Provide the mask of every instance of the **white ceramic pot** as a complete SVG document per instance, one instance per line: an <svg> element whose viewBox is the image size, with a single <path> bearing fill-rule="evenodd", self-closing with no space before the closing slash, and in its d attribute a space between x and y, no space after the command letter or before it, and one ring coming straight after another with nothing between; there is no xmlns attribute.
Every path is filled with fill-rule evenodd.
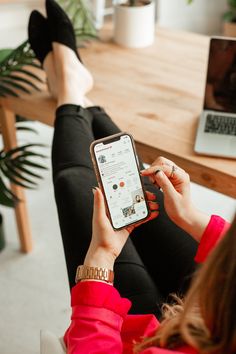
<svg viewBox="0 0 236 354"><path fill-rule="evenodd" d="M192 4L188 5L186 0L158 0L158 24L164 27L167 27L180 29L202 33L212 35L221 33L222 29L222 17L224 13L227 9L227 0L194 0Z"/></svg>
<svg viewBox="0 0 236 354"><path fill-rule="evenodd" d="M155 26L155 5L153 1L144 1L145 4L142 6L126 6L121 4L115 5L114 12L114 41L118 44L127 47L133 48L137 48L146 47L152 44L154 40Z"/></svg>

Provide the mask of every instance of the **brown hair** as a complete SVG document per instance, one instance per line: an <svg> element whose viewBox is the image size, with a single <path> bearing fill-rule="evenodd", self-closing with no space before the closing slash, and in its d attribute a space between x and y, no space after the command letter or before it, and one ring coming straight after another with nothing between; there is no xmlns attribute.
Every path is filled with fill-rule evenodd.
<svg viewBox="0 0 236 354"><path fill-rule="evenodd" d="M201 354L209 353L214 354L236 354L236 215L231 227L225 236L211 253L207 260L195 275L191 286L184 300L182 300L175 295L175 305L164 305L163 310L163 321L153 337L144 339L142 342L135 345L135 352L139 352L151 346L155 346L165 348L177 348L183 345L188 345L194 348Z"/></svg>

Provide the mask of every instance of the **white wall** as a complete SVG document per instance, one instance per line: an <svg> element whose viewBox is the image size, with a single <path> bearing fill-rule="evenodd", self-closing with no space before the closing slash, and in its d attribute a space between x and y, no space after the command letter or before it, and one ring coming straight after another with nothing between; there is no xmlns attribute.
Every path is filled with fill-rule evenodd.
<svg viewBox="0 0 236 354"><path fill-rule="evenodd" d="M17 2L17 1L9 3L4 3L0 4L0 48L8 48L15 47L20 44L27 39L27 25L30 12L34 9L38 9L44 12L43 6L43 2L39 0L24 0L26 1Z"/></svg>
<svg viewBox="0 0 236 354"><path fill-rule="evenodd" d="M158 21L161 26L199 32L200 33L213 34L217 34L221 33L222 25L222 17L227 8L227 0L193 0L193 3L189 5L187 4L187 0L158 0Z"/></svg>

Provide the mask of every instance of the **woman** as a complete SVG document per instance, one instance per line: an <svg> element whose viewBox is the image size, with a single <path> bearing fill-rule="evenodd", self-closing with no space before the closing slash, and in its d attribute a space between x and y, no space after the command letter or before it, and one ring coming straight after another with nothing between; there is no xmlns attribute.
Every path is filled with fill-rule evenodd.
<svg viewBox="0 0 236 354"><path fill-rule="evenodd" d="M191 202L190 195L189 176L172 162L164 158L157 158L150 168L142 172L151 214L148 222L118 231L113 230L105 212L103 196L99 188L92 189L96 181L89 153L89 146L93 140L119 132L119 128L114 124L102 108L93 105L85 96L93 85L92 76L82 63L76 49L73 28L65 13L53 0L46 0L47 20L35 10L31 15L29 25L29 38L31 45L46 71L49 87L57 102L57 106L52 154L54 188L70 283L71 288L75 283L76 266L84 264L77 274L78 283L72 290L72 322L64 337L68 353L131 353L134 349L134 341L140 341L142 336L153 335L159 324L157 319L161 319L160 307L171 292L185 294L191 275L195 269L194 257L200 242L196 258L197 262L203 261L210 250L225 231L227 224L223 219L215 216L210 217L195 209ZM168 349L159 349L173 347L173 351L181 350L186 353L195 353L194 347L200 352L202 338L211 350L206 338L210 337L211 332L204 327L195 336L181 328L180 315L176 314L171 321L164 321L153 342L149 343L143 342L140 350L146 353L168 353ZM233 353L234 347L220 346L221 353ZM170 313L182 308L181 304L176 306ZM115 274L114 287L111 282L114 270ZM190 302L188 314L192 311ZM162 188L164 195L160 192L158 187ZM186 344L185 348L180 348L181 344ZM196 316L197 325L200 319ZM234 333L231 326L230 334ZM108 271L105 275L104 268Z"/></svg>

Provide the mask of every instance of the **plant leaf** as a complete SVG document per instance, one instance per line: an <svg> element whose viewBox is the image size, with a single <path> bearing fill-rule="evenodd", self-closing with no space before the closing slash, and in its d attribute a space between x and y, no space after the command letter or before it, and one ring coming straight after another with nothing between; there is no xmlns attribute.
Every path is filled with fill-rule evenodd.
<svg viewBox="0 0 236 354"><path fill-rule="evenodd" d="M26 131L31 132L37 134L38 134L38 131L35 129L30 127L22 126L16 126L17 131Z"/></svg>
<svg viewBox="0 0 236 354"><path fill-rule="evenodd" d="M12 73L16 72L18 73L22 73L42 83L44 83L44 81L42 79L32 72L26 69L23 69L19 67L17 70L12 70Z"/></svg>
<svg viewBox="0 0 236 354"><path fill-rule="evenodd" d="M30 189L34 189L33 187L26 184L25 184L19 180L15 178L13 174L7 170L5 166L3 165L1 165L0 168L2 172L11 182L24 188Z"/></svg>
<svg viewBox="0 0 236 354"><path fill-rule="evenodd" d="M17 201L18 203L19 199L8 189L3 181L3 180L0 176L0 204L9 207L14 207Z"/></svg>
<svg viewBox="0 0 236 354"><path fill-rule="evenodd" d="M27 165L35 168L47 170L48 169L47 167L33 162L29 160L27 160L21 157L21 158L18 159L17 161L18 161L23 165Z"/></svg>
<svg viewBox="0 0 236 354"><path fill-rule="evenodd" d="M43 178L38 174L25 167L25 164L33 168L38 169L48 169L44 166L26 159L29 157L34 157L43 158L46 156L30 150L28 150L32 147L37 146L46 146L43 144L27 144L5 152L3 149L0 153L0 204L6 205L12 208L19 199L11 192L9 188L5 185L4 180L6 178L12 183L20 186L24 188L33 189L37 186L37 181L32 180L35 178L40 179Z"/></svg>
<svg viewBox="0 0 236 354"><path fill-rule="evenodd" d="M20 46L12 50L3 51L0 63L0 96L10 95L17 96L14 91L13 91L4 85L4 80L9 80L12 82L5 82L6 84L14 87L28 93L29 91L21 86L16 86L19 85L19 81L28 80L25 78L19 79L19 77L16 79L12 73L17 73L19 69L22 74L23 69L25 74L32 78L32 74L29 74L27 69L24 68L26 65L38 68L42 66L35 62L35 55L31 49L28 41L24 41ZM27 84L37 89L34 83L29 81ZM34 77L37 74L33 74Z"/></svg>
<svg viewBox="0 0 236 354"><path fill-rule="evenodd" d="M7 157L15 154L16 153L27 150L28 148L33 147L43 147L47 146L44 144L40 144L30 143L28 144L24 144L26 145L19 146L10 150L6 152L5 153ZM1 155L1 151L0 153Z"/></svg>
<svg viewBox="0 0 236 354"><path fill-rule="evenodd" d="M21 163L15 160L13 160L12 163L16 168L20 170L26 174L28 174L36 178L41 179L42 179L42 176L39 175L24 167L23 166Z"/></svg>
<svg viewBox="0 0 236 354"><path fill-rule="evenodd" d="M9 79L1 79L1 83L2 82L8 86L12 86L12 87L22 91L26 93L30 93L30 91L23 86L21 85L16 82L12 81Z"/></svg>
<svg viewBox="0 0 236 354"><path fill-rule="evenodd" d="M12 49L11 49L5 48L7 49L1 49L0 52L0 63L7 58L12 51Z"/></svg>
<svg viewBox="0 0 236 354"><path fill-rule="evenodd" d="M10 160L5 162L6 168L5 170L14 178L15 177L19 179L19 181L24 181L29 183L33 185L37 185L37 183L26 177L21 173L18 170L13 164L12 166L12 161Z"/></svg>
<svg viewBox="0 0 236 354"><path fill-rule="evenodd" d="M10 80L19 81L24 83L30 86L35 89L35 90L40 91L38 87L32 82L24 78L20 77L16 75L12 75L12 74L8 77L9 79Z"/></svg>
<svg viewBox="0 0 236 354"><path fill-rule="evenodd" d="M15 157L16 161L17 160L20 158L23 159L21 158L31 157L29 156L33 157L48 158L47 156L36 152L30 151L24 151L23 153L18 156Z"/></svg>
<svg viewBox="0 0 236 354"><path fill-rule="evenodd" d="M1 83L1 79L0 82L0 95L4 94L3 95L3 96L8 95L8 94L14 96L14 97L18 97L18 94L16 93L12 90Z"/></svg>

